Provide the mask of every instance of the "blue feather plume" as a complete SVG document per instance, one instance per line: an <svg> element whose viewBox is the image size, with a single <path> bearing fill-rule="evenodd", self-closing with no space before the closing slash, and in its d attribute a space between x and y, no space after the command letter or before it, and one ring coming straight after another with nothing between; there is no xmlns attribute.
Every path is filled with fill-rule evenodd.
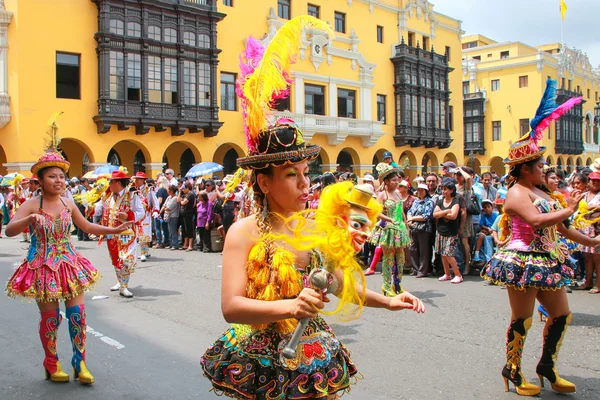
<svg viewBox="0 0 600 400"><path fill-rule="evenodd" d="M549 78L547 81L545 91L535 115L535 116L530 123L531 130L530 135L532 139L537 140L542 138L536 138L536 129L541 122L546 118L552 114L558 107L556 102L557 94L557 82Z"/></svg>

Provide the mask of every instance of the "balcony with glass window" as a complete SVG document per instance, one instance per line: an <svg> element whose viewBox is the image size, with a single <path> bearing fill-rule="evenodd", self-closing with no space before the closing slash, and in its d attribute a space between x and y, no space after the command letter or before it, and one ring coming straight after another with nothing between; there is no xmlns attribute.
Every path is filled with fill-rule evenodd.
<svg viewBox="0 0 600 400"><path fill-rule="evenodd" d="M449 73L454 69L449 66L447 57L434 51L433 47L420 49L418 41L416 47L406 44L403 38L400 44L395 46L391 60L394 66L394 85L396 130L394 140L397 147L408 145L412 147L441 148L448 148L453 140L450 136L450 108Z"/></svg>
<svg viewBox="0 0 600 400"><path fill-rule="evenodd" d="M576 155L582 154L585 150L583 136L583 123L584 119L583 112L583 107L585 100L575 106L564 115L561 119L556 122L556 130L555 151L557 154ZM567 89L557 89L557 104L562 104L571 98L581 96L581 94Z"/></svg>
<svg viewBox="0 0 600 400"><path fill-rule="evenodd" d="M303 132L305 140L310 140L314 134L322 134L327 136L329 145L337 145L341 144L349 137L360 137L364 146L372 146L385 134L383 130L383 122L368 120L320 115L310 114L298 114L287 111L279 111L274 113L276 117L285 117L293 119L298 125Z"/></svg>
<svg viewBox="0 0 600 400"><path fill-rule="evenodd" d="M473 93L463 93L463 104L464 142L464 154L468 155L472 153L483 155L485 154L484 126L485 116L485 97L483 92L475 92Z"/></svg>
<svg viewBox="0 0 600 400"><path fill-rule="evenodd" d="M98 7L98 30L94 36L97 43L99 83L98 92L98 113L94 118L98 133L107 133L113 126L122 131L135 127L136 134L147 134L152 127L156 132L170 129L173 136L183 135L185 131L192 133L203 131L205 137L215 136L222 125L218 118L217 86L216 77L219 50L216 46L217 25L226 15L218 12L216 0L143 0L127 3L126 9L122 0L92 0ZM152 7L144 12L145 5Z"/></svg>

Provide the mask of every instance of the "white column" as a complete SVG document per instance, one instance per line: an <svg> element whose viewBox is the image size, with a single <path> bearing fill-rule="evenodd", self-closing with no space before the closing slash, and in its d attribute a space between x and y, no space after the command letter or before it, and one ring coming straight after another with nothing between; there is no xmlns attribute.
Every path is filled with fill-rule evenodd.
<svg viewBox="0 0 600 400"><path fill-rule="evenodd" d="M338 115L337 96L337 84L333 83L330 83L328 88L326 88L329 101L329 111L328 115L332 117L337 117Z"/></svg>
<svg viewBox="0 0 600 400"><path fill-rule="evenodd" d="M304 79L299 77L295 78L294 94L295 102L295 106L294 113L299 114L305 114L305 96Z"/></svg>
<svg viewBox="0 0 600 400"><path fill-rule="evenodd" d="M372 89L369 87L361 86L359 95L360 97L360 108L358 116L354 116L358 119L371 121L378 119L373 117L372 110L372 106L374 99L372 99Z"/></svg>
<svg viewBox="0 0 600 400"><path fill-rule="evenodd" d="M11 120L10 107L10 97L8 93L7 57L8 39L7 35L8 33L8 25L10 24L13 13L6 11L5 7L4 0L0 0L0 128L4 127Z"/></svg>

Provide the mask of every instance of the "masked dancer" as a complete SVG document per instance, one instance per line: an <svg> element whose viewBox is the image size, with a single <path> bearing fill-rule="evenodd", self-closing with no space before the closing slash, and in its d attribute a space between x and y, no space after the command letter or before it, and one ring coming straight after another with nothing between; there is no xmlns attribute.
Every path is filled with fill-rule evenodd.
<svg viewBox="0 0 600 400"><path fill-rule="evenodd" d="M298 399L315 398L330 399L349 389L350 379L356 372L348 351L337 339L329 326L316 313L329 300L323 291L309 287L308 274L328 264L320 250L295 249L280 237L298 238L293 231L300 230L307 218L297 218L286 224L285 219L305 209L309 190L308 163L318 157L320 146L306 144L297 125L287 118L269 122L270 105L274 99L288 96L286 89L290 83L289 66L299 48L301 34L305 26L331 33L330 28L324 22L304 15L293 19L281 27L266 49L250 37L247 45L238 87L245 117L245 127L249 149L247 157L238 159L238 166L251 171L255 207L253 215L235 222L229 231L224 250L221 305L225 319L234 325L205 352L201 361L204 372L217 392L234 398L255 399ZM361 296L352 284L345 285L345 275L336 275L337 287L333 292L339 294L344 305L354 305L353 301L370 306L397 309L409 308L421 313L424 307L418 299L407 293L391 299L364 289ZM284 358L283 353L298 323L297 319L310 318L292 358ZM352 225L358 230L374 222L377 212L367 211ZM346 239L344 249L337 252L340 257L355 261L350 239ZM351 223L349 215L346 224L337 225L349 237L347 225ZM366 235L356 235L358 243L364 242ZM353 271L361 273L359 265L354 263ZM347 185L342 198L348 198L349 189ZM349 202L344 201L346 208L344 214L348 215ZM371 193L367 199L373 204Z"/></svg>

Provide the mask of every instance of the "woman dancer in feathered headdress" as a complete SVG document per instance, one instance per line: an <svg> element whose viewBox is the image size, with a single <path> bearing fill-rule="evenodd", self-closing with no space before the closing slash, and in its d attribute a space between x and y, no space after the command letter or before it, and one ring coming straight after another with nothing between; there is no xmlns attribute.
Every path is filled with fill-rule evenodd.
<svg viewBox="0 0 600 400"><path fill-rule="evenodd" d="M575 385L560 377L555 367L558 353L571 316L565 289L574 275L567 245L557 232L568 239L589 246L600 245L600 237L592 239L580 233L568 225L567 219L576 211L583 194L577 189L570 194L565 209L543 184L544 153L547 148L538 146L544 130L582 100L580 97L571 99L561 105L556 104L556 82L549 79L546 90L531 125L532 131L510 146L508 157L504 161L509 167L510 183L504 206L505 216L500 223L502 238L509 237L508 244L499 250L481 272L482 277L493 282L506 284L512 315L506 338L506 364L501 372L508 392L508 380L513 383L519 395L533 396L540 393L540 387L526 381L521 371L521 358L527 333L530 327L536 298L549 313L544 330L542 355L536 370L543 388L543 378L549 380L554 391L566 393L575 391Z"/></svg>
<svg viewBox="0 0 600 400"><path fill-rule="evenodd" d="M302 243L285 240L280 235L295 238L301 218L287 224L286 218L305 209L309 190L308 163L318 157L320 146L306 144L298 126L290 119L271 120L271 104L275 99L287 96L291 78L288 72L293 59L299 50L301 32L307 27L330 34L331 30L326 23L306 15L290 20L280 29L266 49L251 38L248 42L237 91L242 101L249 156L238 159L238 166L251 171L255 210L252 215L233 224L226 238L224 249L221 305L225 320L235 324L204 353L201 362L204 372L218 392L234 398L255 399L298 399L315 398L330 399L349 389L350 379L357 372L347 350L338 340L330 328L318 314L328 300L324 292L309 287L308 275L313 271L321 271L328 261L319 249L307 250ZM336 293L342 297L340 311L348 310L345 305L355 304L394 309L408 308L423 312L422 302L408 293L390 298L346 284L346 275L333 264L328 277L338 282ZM300 319L310 318L292 357L285 359L284 350L287 345L291 350L290 338ZM340 247L331 245L328 251L333 258L335 253L342 260L354 253L334 251ZM355 227L366 225L368 218L361 216ZM322 235L316 235L315 247L321 243ZM296 251L289 243L301 249Z"/></svg>
<svg viewBox="0 0 600 400"><path fill-rule="evenodd" d="M16 270L6 285L6 291L9 297L19 297L35 300L39 307L41 318L39 332L45 354L43 363L46 379L55 382L69 382L69 375L63 371L58 357L57 346L58 329L62 320L59 305L64 300L73 350L72 363L74 378L87 385L94 382L94 378L86 366L86 316L84 300L84 291L88 290L100 279L100 274L90 262L77 251L71 242L71 234L73 222L85 232L97 235L120 233L129 227L127 223L113 228L105 227L88 222L73 201L61 196L66 184L65 177L70 165L60 154L57 149L60 142L57 133L58 128L55 119L60 114L55 114L50 122L50 139L46 152L31 169L32 174L38 175L42 190L40 195L28 200L20 206L15 215L6 228L6 235L10 237L21 233L27 226L31 226L32 239L29 251L24 261Z"/></svg>

